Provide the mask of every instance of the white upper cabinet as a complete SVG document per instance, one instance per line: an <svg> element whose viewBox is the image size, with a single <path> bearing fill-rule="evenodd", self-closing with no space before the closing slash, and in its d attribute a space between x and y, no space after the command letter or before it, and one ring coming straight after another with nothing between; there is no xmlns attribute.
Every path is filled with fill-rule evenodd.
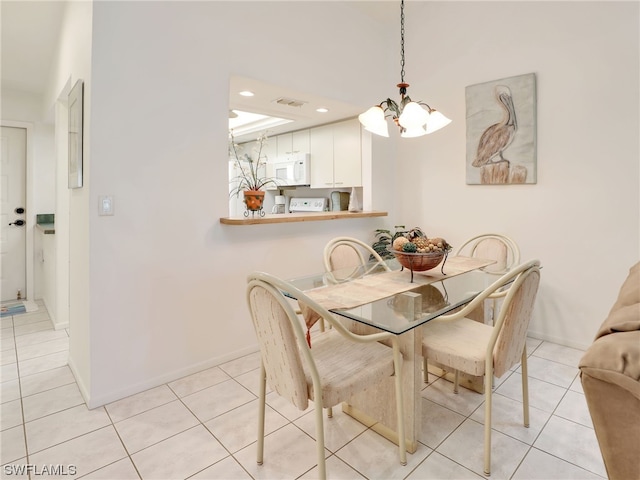
<svg viewBox="0 0 640 480"><path fill-rule="evenodd" d="M279 158L281 158L291 154L293 149L292 142L292 133L284 133L286 134L281 134L277 136L277 154Z"/></svg>
<svg viewBox="0 0 640 480"><path fill-rule="evenodd" d="M333 136L334 152L334 179L335 187L357 187L362 185L361 131L360 122L356 119L345 121L334 124Z"/></svg>
<svg viewBox="0 0 640 480"><path fill-rule="evenodd" d="M263 146L263 150L262 155L266 157L268 162L274 162L277 157L277 137L268 137L267 140Z"/></svg>
<svg viewBox="0 0 640 480"><path fill-rule="evenodd" d="M334 188L362 186L361 133L360 124L357 118L319 127L310 129L311 177L311 188Z"/></svg>
<svg viewBox="0 0 640 480"><path fill-rule="evenodd" d="M277 137L268 137L266 141L263 143L262 150L260 153L260 157L262 158L266 157L268 162L273 162L277 157ZM257 140L250 141L240 144L237 149L238 154L243 160L245 154L248 154L251 159L256 159L259 151L259 144ZM233 152L230 152L230 159L235 159Z"/></svg>
<svg viewBox="0 0 640 480"><path fill-rule="evenodd" d="M310 138L311 188L326 188L334 186L333 173L333 125L327 125L310 129Z"/></svg>
<svg viewBox="0 0 640 480"><path fill-rule="evenodd" d="M294 153L310 153L310 134L308 129L305 130L297 131L295 132L282 134L277 136L277 153L278 157L285 157Z"/></svg>
<svg viewBox="0 0 640 480"><path fill-rule="evenodd" d="M307 130L302 130L292 133L292 151L295 153L310 153L310 129L305 129Z"/></svg>

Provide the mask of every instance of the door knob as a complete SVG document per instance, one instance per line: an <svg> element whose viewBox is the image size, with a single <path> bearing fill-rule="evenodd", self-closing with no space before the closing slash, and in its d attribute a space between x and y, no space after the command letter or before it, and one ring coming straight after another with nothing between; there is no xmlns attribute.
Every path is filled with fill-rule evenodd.
<svg viewBox="0 0 640 480"><path fill-rule="evenodd" d="M14 225L19 226L23 226L25 223L25 221L21 219L19 219L14 222L10 223L9 222L9 226Z"/></svg>

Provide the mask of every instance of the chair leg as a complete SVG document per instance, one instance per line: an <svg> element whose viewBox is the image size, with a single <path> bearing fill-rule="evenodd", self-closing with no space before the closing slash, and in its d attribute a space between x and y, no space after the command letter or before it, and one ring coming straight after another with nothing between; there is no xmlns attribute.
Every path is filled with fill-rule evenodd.
<svg viewBox="0 0 640 480"><path fill-rule="evenodd" d="M528 374L527 359L526 344L523 350L521 362L522 374L522 384L523 406L523 410L524 426L528 428L530 424L529 413L529 405L528 382Z"/></svg>
<svg viewBox="0 0 640 480"><path fill-rule="evenodd" d="M316 440L318 459L319 478L322 480L326 480L326 472L325 449L323 419L323 410L320 399L319 401L314 401L315 406L316 434Z"/></svg>
<svg viewBox="0 0 640 480"><path fill-rule="evenodd" d="M493 369L491 368L485 371L484 383L485 395L484 444L484 474L488 476L490 475L491 454L491 440L492 394L492 389Z"/></svg>
<svg viewBox="0 0 640 480"><path fill-rule="evenodd" d="M455 369L454 374L454 390L453 390L455 394L458 394L459 390L459 370Z"/></svg>
<svg viewBox="0 0 640 480"><path fill-rule="evenodd" d="M263 465L264 441L265 413L266 395L266 373L264 365L261 361L260 375L259 396L259 411L258 428L257 451L257 461L258 465Z"/></svg>
<svg viewBox="0 0 640 480"><path fill-rule="evenodd" d="M426 356L424 357L423 358L423 380L425 384L428 384L429 379L428 374L428 360Z"/></svg>
<svg viewBox="0 0 640 480"><path fill-rule="evenodd" d="M398 426L398 440L400 461L401 465L407 465L406 452L406 438L404 424L404 404L402 378L402 354L400 353L397 341L394 341L393 346L395 387L396 393L397 424Z"/></svg>

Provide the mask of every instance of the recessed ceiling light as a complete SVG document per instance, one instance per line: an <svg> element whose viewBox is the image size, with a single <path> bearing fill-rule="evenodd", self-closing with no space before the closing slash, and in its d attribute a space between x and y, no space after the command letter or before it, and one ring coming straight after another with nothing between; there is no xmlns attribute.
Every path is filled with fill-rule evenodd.
<svg viewBox="0 0 640 480"><path fill-rule="evenodd" d="M317 108L316 111L320 113L327 113L329 110L328 109L324 107L319 107L321 108Z"/></svg>
<svg viewBox="0 0 640 480"><path fill-rule="evenodd" d="M249 97L254 96L254 93L250 91L246 90L247 91L242 91L238 93L242 96Z"/></svg>

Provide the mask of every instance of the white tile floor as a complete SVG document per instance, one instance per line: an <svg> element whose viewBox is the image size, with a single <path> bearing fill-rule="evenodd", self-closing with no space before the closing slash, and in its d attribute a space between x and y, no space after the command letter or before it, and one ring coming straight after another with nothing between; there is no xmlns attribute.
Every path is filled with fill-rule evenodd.
<svg viewBox="0 0 640 480"><path fill-rule="evenodd" d="M309 479L317 477L313 411L300 412L272 392L268 396L264 466L257 466L255 457L259 357L256 353L93 410L87 410L67 363L68 331L54 331L43 304L37 312L2 318L1 423L1 478L47 478L45 467L64 466L62 478L109 479ZM521 393L519 369L496 381L494 403L492 479L596 479L607 478L582 390L576 365L583 351L529 339L531 428L521 427ZM482 446L483 396L465 389L453 396L450 383L442 379L435 379L422 391L423 417L419 449L409 457L407 466L399 465L395 445L334 408L334 418L325 421L328 475L334 479L482 479ZM15 473L30 464L31 475Z"/></svg>

